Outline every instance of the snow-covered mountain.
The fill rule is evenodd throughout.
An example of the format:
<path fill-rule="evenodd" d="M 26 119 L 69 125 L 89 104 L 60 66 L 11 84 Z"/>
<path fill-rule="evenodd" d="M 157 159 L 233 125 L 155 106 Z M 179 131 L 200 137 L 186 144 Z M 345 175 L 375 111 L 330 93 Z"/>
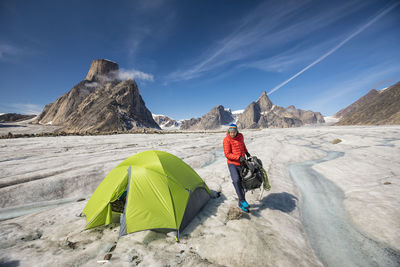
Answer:
<path fill-rule="evenodd" d="M 170 130 L 174 130 L 179 129 L 182 123 L 182 121 L 177 121 L 165 115 L 159 114 L 152 114 L 153 118 L 157 123 L 160 127 L 161 129 Z"/>

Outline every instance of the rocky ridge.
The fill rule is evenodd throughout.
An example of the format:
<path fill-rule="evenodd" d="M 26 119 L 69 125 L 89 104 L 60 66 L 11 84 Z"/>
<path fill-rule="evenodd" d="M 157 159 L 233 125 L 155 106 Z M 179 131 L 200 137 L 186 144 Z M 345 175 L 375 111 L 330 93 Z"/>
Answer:
<path fill-rule="evenodd" d="M 13 113 L 8 113 L 4 114 L 1 114 L 0 117 L 0 123 L 14 122 L 18 122 L 34 118 L 37 115 L 25 115 Z"/>
<path fill-rule="evenodd" d="M 305 111 L 300 109 L 297 109 L 292 105 L 286 108 L 274 105 L 264 91 L 257 101 L 250 104 L 238 118 L 237 126 L 243 129 L 268 128 L 279 128 L 298 127 L 307 124 L 323 123 L 325 122 L 322 115 L 318 112 L 308 111 L 310 110 Z"/>
<path fill-rule="evenodd" d="M 226 125 L 234 121 L 234 118 L 230 110 L 226 110 L 222 105 L 219 105 L 200 118 L 195 118 L 188 120 L 183 121 L 180 130 L 208 130 L 217 129 L 221 127 L 221 125 Z"/>
<path fill-rule="evenodd" d="M 160 129 L 158 125 L 154 120 L 149 110 L 147 109 L 134 80 L 127 80 L 123 81 L 118 78 L 118 64 L 104 59 L 94 60 L 85 79 L 72 88 L 69 92 L 60 97 L 53 103 L 48 104 L 34 122 L 41 124 L 49 124 L 62 126 L 61 130 L 67 132 L 96 132 L 119 131 L 125 131 L 138 128 L 151 128 Z"/>
<path fill-rule="evenodd" d="M 363 105 L 372 102 L 378 94 L 378 91 L 374 89 L 372 89 L 365 95 L 347 107 L 343 109 L 342 109 L 333 115 L 333 117 L 337 118 L 341 118 L 345 117 L 349 114 L 362 106 Z"/>
<path fill-rule="evenodd" d="M 397 83 L 385 89 L 378 91 L 372 90 L 367 94 L 345 109 L 343 110 L 350 110 L 350 112 L 344 114 L 340 121 L 334 125 L 387 125 L 400 124 L 400 82 Z M 341 114 L 342 110 L 336 114 Z"/>

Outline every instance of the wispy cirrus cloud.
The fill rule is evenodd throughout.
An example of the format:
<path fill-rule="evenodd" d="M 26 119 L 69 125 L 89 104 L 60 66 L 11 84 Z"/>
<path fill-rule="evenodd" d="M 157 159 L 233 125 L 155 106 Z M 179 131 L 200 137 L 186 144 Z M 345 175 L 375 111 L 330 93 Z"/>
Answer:
<path fill-rule="evenodd" d="M 378 20 L 393 9 L 397 7 L 400 3 L 395 3 L 381 11 L 373 18 L 363 25 L 334 47 L 301 70 L 282 83 L 275 87 L 270 91 L 268 92 L 268 96 L 269 95 L 276 91 L 294 79 L 299 76 L 306 71 L 324 60 L 329 56 L 335 52 L 344 45 Z"/>
<path fill-rule="evenodd" d="M 307 43 L 302 43 L 294 46 L 276 55 L 265 58 L 259 59 L 252 61 L 251 60 L 241 64 L 237 67 L 242 68 L 254 68 L 270 72 L 281 72 L 286 71 L 315 59 L 315 55 L 321 54 L 329 49 L 334 44 L 340 39 L 340 37 L 336 37 L 323 42 L 310 45 Z"/>
<path fill-rule="evenodd" d="M 139 51 L 143 42 L 150 36 L 152 29 L 148 26 L 144 26 L 143 24 L 143 27 L 134 27 L 130 30 L 132 31 L 131 36 L 128 41 L 127 50 L 128 48 L 128 56 L 133 59 L 135 59 L 137 54 Z"/>
<path fill-rule="evenodd" d="M 196 60 L 187 64 L 189 67 L 180 69 L 169 74 L 167 78 L 168 81 L 174 81 L 189 80 L 198 77 L 222 67 L 227 68 L 231 68 L 247 62 L 256 62 L 260 57 L 265 58 L 272 58 L 271 51 L 277 48 L 286 46 L 317 31 L 354 12 L 365 6 L 365 1 L 350 1 L 341 5 L 333 5 L 328 8 L 319 7 L 318 12 L 311 13 L 307 11 L 311 4 L 315 7 L 315 2 L 307 1 L 293 1 L 289 3 L 270 2 L 262 4 L 256 8 L 241 20 L 235 30 L 217 42 L 214 46 L 210 47 Z M 288 65 L 293 63 L 288 60 L 284 63 Z"/>
<path fill-rule="evenodd" d="M 17 55 L 21 54 L 23 50 L 15 46 L 8 44 L 3 43 L 1 44 L 0 45 L 0 60 L 6 60 L 11 57 Z"/>
<path fill-rule="evenodd" d="M 169 5 L 168 1 L 162 0 L 149 1 L 143 0 L 132 2 L 132 13 L 133 13 L 131 25 L 128 30 L 127 45 L 127 52 L 131 60 L 136 60 L 142 49 L 148 49 L 152 47 L 156 47 L 161 44 L 163 39 L 168 38 L 171 27 L 174 25 L 176 16 L 175 10 Z"/>

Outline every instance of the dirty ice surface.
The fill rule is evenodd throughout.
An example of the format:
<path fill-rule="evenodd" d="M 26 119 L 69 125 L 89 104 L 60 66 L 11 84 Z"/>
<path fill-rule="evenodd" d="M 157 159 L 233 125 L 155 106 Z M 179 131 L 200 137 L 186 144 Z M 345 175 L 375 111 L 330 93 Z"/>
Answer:
<path fill-rule="evenodd" d="M 335 225 L 342 223 L 384 252 L 391 259 L 383 264 L 390 266 L 398 263 L 400 246 L 400 126 L 364 127 L 344 127 L 323 126 L 285 129 L 267 129 L 260 131 L 245 131 L 244 136 L 249 152 L 262 160 L 271 180 L 272 190 L 264 193 L 262 201 L 258 201 L 259 192 L 248 192 L 246 196 L 252 211 L 238 220 L 227 220 L 226 216 L 230 207 L 237 205 L 237 200 L 222 151 L 222 140 L 225 134 L 192 134 L 88 136 L 46 137 L 0 140 L 0 249 L 0 263 L 12 266 L 95 266 L 99 265 L 114 266 L 270 266 L 354 266 L 358 263 L 334 261 L 322 252 L 326 245 L 336 257 L 341 257 L 345 244 L 353 251 L 368 256 L 364 266 L 377 266 L 380 262 L 365 248 L 342 238 L 331 238 L 335 233 Z M 85 218 L 79 216 L 90 195 L 108 172 L 124 159 L 139 152 L 150 149 L 163 150 L 178 156 L 195 169 L 213 191 L 221 191 L 221 197 L 210 200 L 200 213 L 181 234 L 181 243 L 176 243 L 173 238 L 164 234 L 148 231 L 130 234 L 118 240 L 119 224 L 82 231 L 85 225 Z M 332 203 L 333 209 L 312 209 L 320 194 Z M 311 173 L 323 184 L 333 185 L 334 190 L 321 191 L 309 178 Z M 118 243 L 109 262 L 99 263 L 113 246 L 114 242 Z M 336 137 L 343 141 L 338 144 L 331 144 Z M 81 198 L 87 199 L 77 202 Z"/>

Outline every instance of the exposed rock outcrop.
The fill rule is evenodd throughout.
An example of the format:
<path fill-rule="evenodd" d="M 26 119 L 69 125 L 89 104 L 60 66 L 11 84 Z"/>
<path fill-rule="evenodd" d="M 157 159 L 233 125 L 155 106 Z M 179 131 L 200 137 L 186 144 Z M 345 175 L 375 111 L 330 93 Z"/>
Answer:
<path fill-rule="evenodd" d="M 349 114 L 362 106 L 363 105 L 372 102 L 378 94 L 378 91 L 374 89 L 372 89 L 365 95 L 347 107 L 343 109 L 342 109 L 335 114 L 334 113 L 333 117 L 338 118 L 343 118 L 347 116 Z"/>
<path fill-rule="evenodd" d="M 85 80 L 89 81 L 98 80 L 113 80 L 118 78 L 118 73 L 119 67 L 117 63 L 108 60 L 102 59 L 98 59 L 100 60 L 93 60 L 91 64 L 91 66 Z"/>
<path fill-rule="evenodd" d="M 206 130 L 217 129 L 224 125 L 228 124 L 234 120 L 231 112 L 227 110 L 221 105 L 219 105 L 206 114 L 200 118 L 188 120 L 183 121 L 181 127 L 182 130 Z"/>
<path fill-rule="evenodd" d="M 261 94 L 261 95 L 257 101 L 258 104 L 260 108 L 260 112 L 267 112 L 271 110 L 273 106 L 273 104 L 268 97 L 265 91 Z"/>
<path fill-rule="evenodd" d="M 0 123 L 14 122 L 18 122 L 34 118 L 37 115 L 25 115 L 13 113 L 8 113 L 0 115 Z"/>
<path fill-rule="evenodd" d="M 192 118 L 188 120 L 183 120 L 181 125 L 180 128 L 182 130 L 188 130 L 195 125 L 202 119 L 200 118 Z"/>
<path fill-rule="evenodd" d="M 351 105 L 343 110 L 352 110 L 347 113 L 342 118 L 336 125 L 377 125 L 400 124 L 400 82 L 397 83 L 383 90 L 378 91 L 372 90 L 367 94 Z"/>
<path fill-rule="evenodd" d="M 297 127 L 306 124 L 323 123 L 324 121 L 323 116 L 319 112 L 305 111 L 300 109 L 296 109 L 293 105 L 286 108 L 274 105 L 270 100 L 265 92 L 263 92 L 259 99 L 255 102 L 251 103 L 238 118 L 237 124 L 241 128 L 255 129 L 256 128 L 278 128 Z"/>
<path fill-rule="evenodd" d="M 154 120 L 151 113 L 146 107 L 144 102 L 139 92 L 136 82 L 133 80 L 122 81 L 118 79 L 118 64 L 110 61 L 101 59 L 93 61 L 90 69 L 85 79 L 75 86 L 67 93 L 60 97 L 53 103 L 46 105 L 42 112 L 36 120 L 36 123 L 45 124 L 49 124 L 63 126 L 61 130 L 68 132 L 84 132 L 124 131 L 136 128 L 153 128 L 160 129 L 158 125 Z"/>
<path fill-rule="evenodd" d="M 291 105 L 285 109 L 285 116 L 290 117 L 290 113 L 294 118 L 298 118 L 304 124 L 308 124 L 323 123 L 325 122 L 323 117 L 320 112 L 314 112 L 309 110 L 305 111 L 301 109 L 296 109 L 295 106 Z"/>

